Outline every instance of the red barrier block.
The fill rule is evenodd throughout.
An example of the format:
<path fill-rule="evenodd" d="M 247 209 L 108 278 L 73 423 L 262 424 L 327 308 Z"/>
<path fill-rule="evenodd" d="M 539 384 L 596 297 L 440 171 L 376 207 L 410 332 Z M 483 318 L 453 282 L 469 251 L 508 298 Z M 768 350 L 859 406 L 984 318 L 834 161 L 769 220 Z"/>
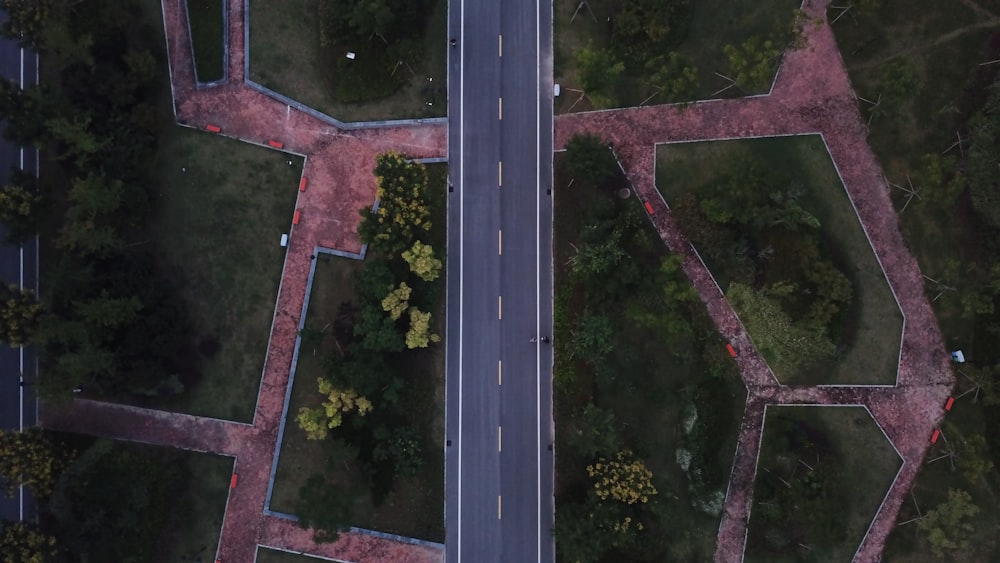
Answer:
<path fill-rule="evenodd" d="M 954 397 L 949 397 L 946 403 L 945 408 L 946 411 L 950 411 L 953 405 L 955 400 Z"/>
<path fill-rule="evenodd" d="M 273 140 L 271 140 L 267 143 L 272 147 L 278 149 L 282 149 L 283 147 L 283 143 Z"/>
<path fill-rule="evenodd" d="M 293 225 L 295 225 L 299 224 L 300 218 L 300 212 L 301 211 L 297 210 L 294 212 L 293 219 Z"/>
<path fill-rule="evenodd" d="M 728 352 L 732 358 L 736 358 L 737 354 L 733 346 L 729 343 L 727 343 L 726 346 Z"/>
<path fill-rule="evenodd" d="M 238 481 L 238 474 L 234 473 L 233 473 L 231 478 L 230 487 L 231 489 L 235 489 L 237 485 Z"/>
<path fill-rule="evenodd" d="M 931 440 L 931 444 L 936 443 L 940 435 L 940 431 L 939 429 L 935 429 L 932 435 Z"/>
<path fill-rule="evenodd" d="M 299 187 L 299 191 L 302 192 L 306 191 L 307 179 L 303 176 L 300 181 Z"/>
<path fill-rule="evenodd" d="M 221 127 L 214 125 L 209 124 L 206 126 L 206 130 L 210 132 L 216 133 L 220 133 L 221 131 Z"/>
<path fill-rule="evenodd" d="M 647 202 L 644 202 L 645 207 L 648 213 L 652 215 L 654 212 L 653 208 L 650 202 L 646 201 Z"/>

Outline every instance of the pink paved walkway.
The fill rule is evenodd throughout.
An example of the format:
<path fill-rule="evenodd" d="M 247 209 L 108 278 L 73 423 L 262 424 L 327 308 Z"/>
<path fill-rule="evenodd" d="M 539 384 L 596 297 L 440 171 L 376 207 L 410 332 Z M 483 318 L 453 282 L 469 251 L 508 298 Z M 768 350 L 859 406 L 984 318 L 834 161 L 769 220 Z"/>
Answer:
<path fill-rule="evenodd" d="M 943 404 L 954 382 L 932 311 L 924 295 L 919 269 L 906 249 L 878 162 L 870 149 L 849 81 L 828 24 L 807 24 L 805 46 L 786 55 L 771 95 L 700 103 L 686 107 L 660 106 L 560 116 L 555 123 L 557 147 L 578 131 L 595 131 L 612 141 L 640 197 L 653 205 L 652 221 L 669 248 L 686 255 L 685 268 L 720 331 L 740 353 L 737 360 L 749 394 L 719 534 L 716 561 L 741 561 L 765 404 L 865 404 L 903 457 L 903 468 L 855 555 L 855 561 L 876 561 L 926 452 L 930 433 L 943 419 Z M 897 384 L 889 387 L 781 387 L 757 352 L 709 273 L 680 232 L 654 185 L 656 143 L 810 133 L 822 134 L 904 314 L 905 326 Z M 243 0 L 229 0 L 229 82 L 212 88 L 196 89 L 182 0 L 162 0 L 177 120 L 192 127 L 220 126 L 223 135 L 263 145 L 272 140 L 282 142 L 285 150 L 308 156 L 304 172 L 309 188 L 298 196 L 301 223 L 292 230 L 255 418 L 252 425 L 87 401 L 43 413 L 48 427 L 235 456 L 240 485 L 230 495 L 218 556 L 224 561 L 250 562 L 258 544 L 352 562 L 441 561 L 442 550 L 350 532 L 333 544 L 315 545 L 309 532 L 288 521 L 263 515 L 263 506 L 312 250 L 317 245 L 354 252 L 361 250 L 357 234 L 358 210 L 374 201 L 373 158 L 390 148 L 415 157 L 441 156 L 445 153 L 446 131 L 441 125 L 343 131 L 257 92 L 244 84 Z M 826 0 L 815 0 L 804 7 L 812 18 L 824 18 Z"/>

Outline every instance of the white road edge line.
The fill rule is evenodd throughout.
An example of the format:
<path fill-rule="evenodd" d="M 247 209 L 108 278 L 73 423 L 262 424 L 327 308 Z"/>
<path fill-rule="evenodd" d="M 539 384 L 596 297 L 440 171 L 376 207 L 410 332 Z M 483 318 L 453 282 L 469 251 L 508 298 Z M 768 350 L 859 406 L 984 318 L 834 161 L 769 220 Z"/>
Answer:
<path fill-rule="evenodd" d="M 19 347 L 19 431 L 24 431 L 24 362 L 24 346 Z M 19 286 L 22 291 L 24 288 L 24 247 L 22 243 L 19 253 Z M 22 46 L 19 52 L 19 84 L 21 89 L 24 90 L 24 50 Z M 25 497 L 23 484 L 18 489 L 19 517 L 20 522 L 24 520 L 24 511 Z M 19 154 L 19 159 L 20 169 L 24 170 L 24 149 L 20 147 Z"/>
<path fill-rule="evenodd" d="M 458 452 L 457 485 L 457 517 L 456 521 L 457 549 L 456 561 L 461 561 L 462 543 L 462 469 L 463 371 L 463 346 L 464 296 L 464 237 L 459 236 L 459 292 L 458 375 L 458 425 L 457 448 Z M 459 228 L 460 232 L 464 232 L 464 72 L 464 12 L 465 0 L 460 0 L 460 19 L 459 88 L 459 137 L 458 141 L 459 163 L 459 211 L 460 215 Z"/>

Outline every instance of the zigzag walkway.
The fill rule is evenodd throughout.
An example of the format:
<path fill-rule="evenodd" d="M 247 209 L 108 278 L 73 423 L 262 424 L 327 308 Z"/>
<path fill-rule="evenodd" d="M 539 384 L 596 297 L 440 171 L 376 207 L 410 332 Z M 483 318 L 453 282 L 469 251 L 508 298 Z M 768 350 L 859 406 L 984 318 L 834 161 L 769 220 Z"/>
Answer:
<path fill-rule="evenodd" d="M 944 416 L 943 404 L 954 382 L 934 315 L 924 295 L 918 266 L 905 247 L 881 170 L 867 142 L 852 90 L 825 13 L 827 0 L 806 3 L 805 12 L 821 24 L 806 24 L 804 45 L 786 55 L 770 95 L 704 102 L 686 106 L 660 106 L 569 115 L 556 118 L 556 146 L 562 146 L 575 132 L 594 131 L 611 140 L 639 196 L 651 205 L 651 218 L 665 244 L 686 257 L 684 267 L 723 336 L 736 347 L 738 364 L 749 393 L 718 539 L 716 561 L 742 560 L 765 405 L 796 404 L 864 405 L 903 457 L 903 465 L 855 556 L 856 561 L 876 561 L 926 453 L 930 434 Z M 655 145 L 659 143 L 821 133 L 906 319 L 896 386 L 792 387 L 780 385 L 755 349 L 712 277 L 673 220 L 654 183 Z M 357 210 L 373 203 L 375 187 L 371 171 L 376 154 L 391 149 L 416 157 L 439 157 L 445 154 L 445 127 L 425 124 L 345 130 L 253 88 L 245 82 L 245 0 L 229 0 L 227 82 L 202 89 L 195 82 L 184 0 L 162 0 L 177 123 L 201 129 L 213 124 L 223 135 L 266 146 L 273 140 L 286 151 L 307 157 L 304 173 L 309 188 L 296 201 L 302 219 L 292 230 L 255 418 L 251 425 L 88 401 L 42 413 L 47 427 L 235 456 L 240 485 L 231 491 L 217 557 L 224 561 L 250 562 L 258 544 L 345 561 L 441 561 L 441 549 L 351 531 L 332 544 L 318 545 L 292 522 L 262 513 L 313 247 L 317 246 L 357 253 L 362 248 L 356 234 Z"/>

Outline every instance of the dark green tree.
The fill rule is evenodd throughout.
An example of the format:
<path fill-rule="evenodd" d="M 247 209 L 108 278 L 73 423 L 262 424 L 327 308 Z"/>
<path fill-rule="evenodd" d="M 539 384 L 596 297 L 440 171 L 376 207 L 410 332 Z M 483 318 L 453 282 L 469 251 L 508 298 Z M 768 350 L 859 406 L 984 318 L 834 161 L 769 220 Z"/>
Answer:
<path fill-rule="evenodd" d="M 579 75 L 580 85 L 595 107 L 601 109 L 615 106 L 618 102 L 617 88 L 620 77 L 625 69 L 625 65 L 615 57 L 613 53 L 608 50 L 596 49 L 589 45 L 577 52 L 577 64 Z"/>
<path fill-rule="evenodd" d="M 331 484 L 321 475 L 312 475 L 299 491 L 299 499 L 296 512 L 299 518 L 298 525 L 304 529 L 313 529 L 313 539 L 320 543 L 328 543 L 336 541 L 340 533 L 348 528 L 352 519 L 351 507 L 355 499 L 351 489 L 338 488 Z"/>
<path fill-rule="evenodd" d="M 645 67 L 649 75 L 649 80 L 654 89 L 654 95 L 664 102 L 682 102 L 692 100 L 696 94 L 699 83 L 697 71 L 693 61 L 688 57 L 677 52 L 670 52 L 669 54 L 656 56 L 648 61 Z"/>
<path fill-rule="evenodd" d="M 618 169 L 617 163 L 608 143 L 597 134 L 587 133 L 578 133 L 571 137 L 567 143 L 563 161 L 567 171 L 574 181 L 590 187 L 601 186 L 615 175 Z"/>
<path fill-rule="evenodd" d="M 1000 174 L 996 173 L 1000 165 L 1000 83 L 995 83 L 989 90 L 989 97 L 983 108 L 968 122 L 970 146 L 966 160 L 969 193 L 976 213 L 991 227 L 1000 227 Z"/>
<path fill-rule="evenodd" d="M 571 357 L 583 360 L 595 365 L 601 365 L 613 348 L 614 329 L 609 318 L 604 314 L 587 311 L 581 317 L 577 325 L 572 331 L 572 338 L 566 347 Z"/>
<path fill-rule="evenodd" d="M 592 459 L 598 455 L 610 456 L 621 446 L 620 424 L 617 420 L 613 411 L 599 407 L 591 403 L 587 404 L 574 410 L 567 431 L 567 443 L 581 456 L 588 459 Z"/>
<path fill-rule="evenodd" d="M 21 46 L 39 50 L 44 46 L 44 33 L 53 15 L 54 0 L 0 0 L 0 6 L 7 16 L 0 27 L 0 34 L 7 38 L 19 40 Z"/>
<path fill-rule="evenodd" d="M 980 508 L 973 502 L 970 494 L 964 490 L 949 489 L 947 500 L 938 504 L 926 514 L 924 518 L 918 521 L 918 525 L 931 547 L 932 553 L 938 557 L 943 557 L 947 553 L 949 557 L 958 557 L 969 552 L 973 548 L 972 540 L 976 528 L 972 521 L 980 512 Z"/>

